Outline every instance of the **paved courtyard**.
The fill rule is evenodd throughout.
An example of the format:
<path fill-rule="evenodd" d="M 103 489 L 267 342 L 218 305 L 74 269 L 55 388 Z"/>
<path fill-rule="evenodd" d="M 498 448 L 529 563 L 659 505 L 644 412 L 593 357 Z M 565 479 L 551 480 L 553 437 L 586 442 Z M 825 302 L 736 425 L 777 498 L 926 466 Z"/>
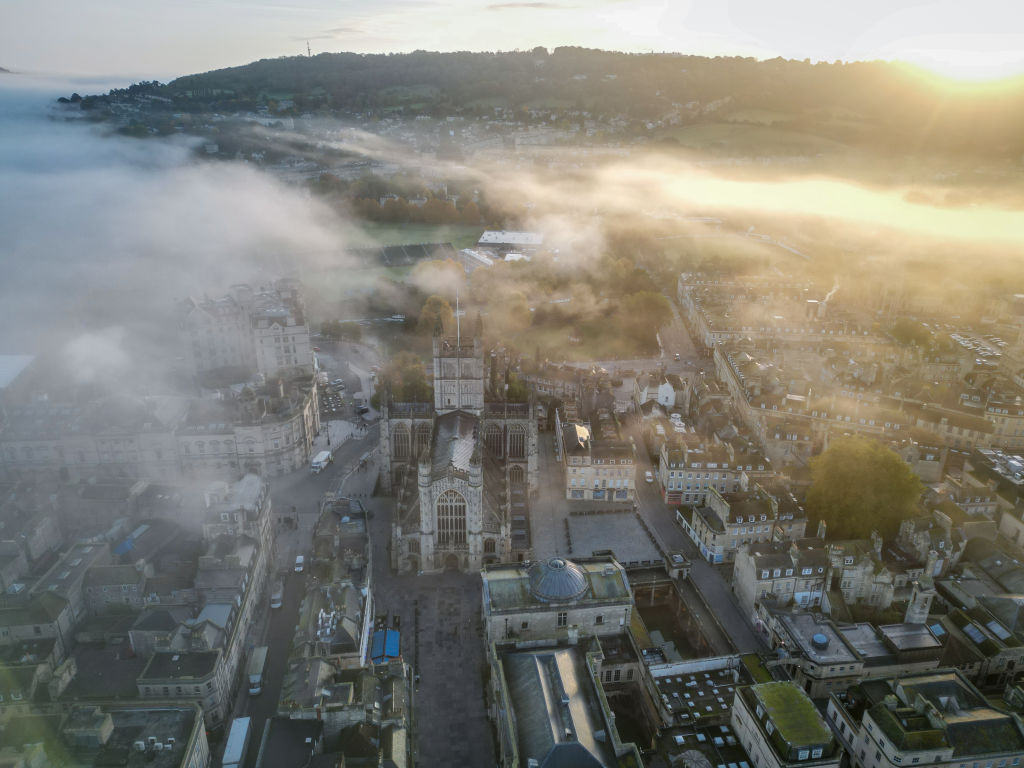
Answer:
<path fill-rule="evenodd" d="M 437 575 L 397 576 L 391 574 L 387 558 L 392 499 L 369 499 L 366 506 L 374 512 L 370 522 L 373 550 L 374 595 L 377 615 L 387 614 L 389 622 L 400 626 L 402 653 L 420 677 L 414 705 L 414 736 L 417 752 L 417 765 L 427 768 L 485 768 L 496 764 L 492 729 L 487 716 L 484 687 L 485 648 L 481 618 L 481 581 L 479 575 L 450 572 Z"/>
<path fill-rule="evenodd" d="M 632 508 L 602 509 L 583 514 L 569 514 L 567 522 L 572 555 L 579 557 L 589 556 L 596 550 L 611 549 L 620 563 L 629 563 L 649 561 L 662 562 L 661 554 L 649 534 L 645 531 Z"/>

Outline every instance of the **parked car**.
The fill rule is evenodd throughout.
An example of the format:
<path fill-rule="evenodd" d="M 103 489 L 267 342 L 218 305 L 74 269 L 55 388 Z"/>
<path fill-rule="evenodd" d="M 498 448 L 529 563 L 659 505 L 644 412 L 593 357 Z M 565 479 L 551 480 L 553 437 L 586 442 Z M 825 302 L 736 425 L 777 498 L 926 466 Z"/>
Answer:
<path fill-rule="evenodd" d="M 298 555 L 295 560 L 294 571 L 297 573 L 302 573 L 304 570 L 304 555 Z"/>
<path fill-rule="evenodd" d="M 654 481 L 654 476 L 652 472 L 653 471 L 646 471 L 645 474 L 645 481 L 648 483 L 653 483 Z"/>

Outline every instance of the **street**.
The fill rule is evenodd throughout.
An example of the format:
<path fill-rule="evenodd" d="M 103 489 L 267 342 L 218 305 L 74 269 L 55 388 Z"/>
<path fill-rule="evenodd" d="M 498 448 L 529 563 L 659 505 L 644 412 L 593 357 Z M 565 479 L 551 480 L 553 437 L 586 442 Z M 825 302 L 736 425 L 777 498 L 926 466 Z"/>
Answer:
<path fill-rule="evenodd" d="M 680 551 L 691 561 L 690 581 L 699 592 L 707 605 L 714 607 L 714 616 L 741 653 L 753 652 L 766 649 L 761 640 L 752 627 L 748 618 L 741 612 L 735 597 L 726 581 L 717 569 L 700 556 L 696 546 L 675 520 L 675 509 L 663 503 L 657 483 L 638 482 L 636 500 L 640 514 L 665 552 Z M 645 471 L 657 469 L 643 450 L 637 450 L 637 477 L 641 478 Z M 634 422 L 628 430 L 638 445 L 642 445 L 639 427 Z"/>

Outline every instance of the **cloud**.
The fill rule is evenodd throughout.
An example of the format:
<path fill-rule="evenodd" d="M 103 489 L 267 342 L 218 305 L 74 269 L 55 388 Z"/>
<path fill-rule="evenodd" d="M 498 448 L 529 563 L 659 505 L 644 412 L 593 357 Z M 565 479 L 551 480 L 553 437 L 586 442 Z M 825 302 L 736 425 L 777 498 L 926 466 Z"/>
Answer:
<path fill-rule="evenodd" d="M 493 3 L 486 6 L 486 10 L 491 11 L 496 11 L 516 9 L 524 9 L 547 10 L 570 9 L 577 6 L 568 6 L 557 3 L 547 2 L 507 2 L 503 3 Z"/>
<path fill-rule="evenodd" d="M 173 311 L 177 301 L 187 296 L 218 295 L 233 283 L 262 281 L 342 263 L 346 231 L 336 214 L 304 193 L 243 162 L 196 162 L 192 143 L 177 137 L 139 140 L 107 135 L 57 109 L 48 120 L 43 111 L 52 96 L 43 92 L 0 90 L 0 222 L 1 304 L 6 322 L 0 325 L 0 352 L 39 351 L 54 339 L 85 338 L 80 350 L 97 350 L 97 359 L 115 361 L 111 349 L 146 350 L 157 359 L 169 353 L 162 345 L 176 343 Z"/>
<path fill-rule="evenodd" d="M 297 41 L 312 40 L 332 40 L 344 37 L 348 37 L 366 34 L 364 30 L 354 26 L 342 26 L 325 30 L 319 33 L 307 36 L 294 36 L 290 39 Z"/>

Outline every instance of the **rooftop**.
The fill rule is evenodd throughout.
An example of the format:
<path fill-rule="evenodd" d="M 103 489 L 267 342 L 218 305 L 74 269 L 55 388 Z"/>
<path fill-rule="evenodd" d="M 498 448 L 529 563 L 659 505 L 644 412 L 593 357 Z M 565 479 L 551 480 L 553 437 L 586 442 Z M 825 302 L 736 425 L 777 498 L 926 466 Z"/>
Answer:
<path fill-rule="evenodd" d="M 556 557 L 545 563 L 521 563 L 492 565 L 483 570 L 484 598 L 492 611 L 517 610 L 545 604 L 575 601 L 606 601 L 631 602 L 631 594 L 625 573 L 621 566 L 610 557 L 582 558 L 572 561 Z"/>
<path fill-rule="evenodd" d="M 267 721 L 259 750 L 257 768 L 277 768 L 277 766 L 302 766 L 314 754 L 323 737 L 323 723 L 318 720 L 292 719 L 285 717 L 273 717 Z M 249 745 L 251 751 L 255 745 Z"/>
<path fill-rule="evenodd" d="M 859 661 L 855 653 L 847 643 L 843 634 L 837 630 L 834 624 L 828 620 L 820 621 L 815 615 L 808 613 L 784 613 L 779 616 L 779 620 L 785 627 L 796 648 L 811 660 L 821 664 L 854 663 Z"/>
<path fill-rule="evenodd" d="M 543 245 L 544 234 L 518 231 L 502 231 L 486 231 L 482 233 L 478 241 L 478 245 L 497 245 L 538 246 Z"/>
<path fill-rule="evenodd" d="M 761 704 L 784 741 L 793 746 L 823 744 L 831 741 L 831 732 L 824 722 L 810 699 L 796 686 L 790 682 L 772 682 L 751 686 L 749 690 L 756 700 Z"/>
<path fill-rule="evenodd" d="M 601 734 L 606 728 L 597 693 L 590 681 L 582 653 L 577 647 L 546 650 L 515 652 L 505 655 L 502 660 L 511 705 L 520 762 L 523 766 L 531 759 L 536 759 L 541 767 L 574 766 L 578 768 L 610 768 L 617 764 L 609 739 Z"/>
<path fill-rule="evenodd" d="M 161 652 L 155 653 L 139 677 L 139 682 L 144 683 L 155 680 L 200 678 L 209 675 L 215 668 L 220 651 L 202 651 L 181 653 Z"/>
<path fill-rule="evenodd" d="M 469 472 L 476 453 L 480 420 L 468 412 L 454 411 L 440 416 L 435 420 L 434 443 L 431 452 L 433 459 L 433 473 L 435 477 L 444 474 L 450 467 L 463 472 Z"/>
<path fill-rule="evenodd" d="M 952 746 L 954 757 L 1008 754 L 1020 754 L 1024 749 L 1024 729 L 1019 719 L 990 705 L 979 692 L 956 671 L 946 671 L 862 684 L 859 688 L 860 697 L 866 698 L 870 716 L 897 747 L 908 751 Z"/>

